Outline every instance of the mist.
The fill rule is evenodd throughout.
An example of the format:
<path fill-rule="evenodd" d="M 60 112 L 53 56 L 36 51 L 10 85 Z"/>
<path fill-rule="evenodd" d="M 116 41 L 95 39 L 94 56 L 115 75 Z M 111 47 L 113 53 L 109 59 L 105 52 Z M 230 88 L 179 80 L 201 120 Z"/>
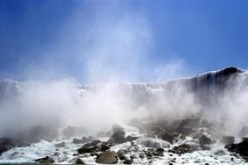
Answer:
<path fill-rule="evenodd" d="M 37 67 L 36 62 L 24 67 L 23 74 L 25 78 L 18 94 L 5 100 L 0 103 L 0 135 L 4 136 L 12 132 L 17 132 L 32 126 L 41 125 L 63 128 L 70 126 L 79 126 L 86 127 L 92 133 L 109 129 L 114 124 L 126 125 L 133 120 L 143 120 L 145 124 L 162 120 L 167 120 L 172 123 L 175 121 L 201 115 L 212 122 L 217 123 L 225 121 L 224 126 L 224 133 L 238 135 L 243 126 L 248 124 L 245 117 L 247 114 L 246 110 L 248 94 L 247 90 L 241 90 L 229 91 L 222 95 L 218 104 L 213 100 L 216 105 L 202 106 L 195 94 L 188 90 L 185 85 L 179 83 L 170 88 L 162 86 L 168 81 L 195 75 L 198 71 L 193 71 L 184 59 L 169 59 L 162 64 L 150 63 L 154 56 L 153 52 L 154 36 L 149 20 L 142 11 L 134 11 L 127 2 L 123 1 L 98 5 L 89 2 L 90 11 L 82 11 L 80 6 L 75 11 L 60 30 L 56 40 L 51 44 L 50 49 L 38 51 L 45 56 Z M 93 20 L 89 22 L 84 22 L 87 12 Z M 81 79 L 71 76 L 69 72 L 75 72 Z M 244 89 L 240 82 L 235 82 L 235 86 Z M 61 65 L 71 69 L 65 71 Z"/>

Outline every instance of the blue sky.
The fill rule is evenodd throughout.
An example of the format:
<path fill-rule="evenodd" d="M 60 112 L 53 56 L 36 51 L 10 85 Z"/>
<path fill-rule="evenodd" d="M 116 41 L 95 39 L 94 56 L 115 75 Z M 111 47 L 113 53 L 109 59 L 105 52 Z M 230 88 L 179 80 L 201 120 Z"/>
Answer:
<path fill-rule="evenodd" d="M 248 0 L 152 0 L 125 0 L 121 1 L 81 0 L 0 0 L 0 78 L 6 78 L 21 79 L 43 77 L 71 77 L 83 81 L 99 82 L 117 76 L 129 81 L 152 81 L 155 76 L 159 81 L 180 76 L 192 75 L 229 66 L 235 66 L 247 69 L 248 63 Z"/>

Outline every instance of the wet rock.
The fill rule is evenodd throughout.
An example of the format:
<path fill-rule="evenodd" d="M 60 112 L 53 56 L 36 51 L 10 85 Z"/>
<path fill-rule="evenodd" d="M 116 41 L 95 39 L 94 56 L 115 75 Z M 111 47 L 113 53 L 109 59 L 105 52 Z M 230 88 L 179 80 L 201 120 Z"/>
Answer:
<path fill-rule="evenodd" d="M 168 151 L 174 153 L 179 154 L 190 153 L 194 151 L 195 149 L 189 145 L 187 144 L 182 144 L 178 146 L 176 146 L 172 149 Z"/>
<path fill-rule="evenodd" d="M 245 157 L 247 157 L 248 155 L 248 141 L 243 141 L 243 142 L 235 144 L 229 144 L 224 147 L 228 150 L 228 151 L 237 153 L 242 156 Z"/>
<path fill-rule="evenodd" d="M 62 143 L 58 143 L 53 146 L 57 147 L 65 147 L 65 142 L 60 142 Z"/>
<path fill-rule="evenodd" d="M 156 152 L 158 155 L 159 156 L 164 156 L 163 153 L 164 153 L 164 149 L 162 148 L 158 148 L 156 151 Z"/>
<path fill-rule="evenodd" d="M 210 148 L 206 145 L 208 145 L 214 143 L 212 142 L 214 141 L 205 135 L 203 133 L 199 138 L 199 142 L 202 149 L 207 150 Z"/>
<path fill-rule="evenodd" d="M 171 134 L 167 132 L 166 132 L 162 135 L 162 139 L 170 143 L 171 144 L 173 144 L 174 140 L 174 136 Z"/>
<path fill-rule="evenodd" d="M 36 159 L 35 162 L 47 164 L 50 164 L 55 162 L 51 157 L 47 156 L 39 159 Z"/>
<path fill-rule="evenodd" d="M 123 164 L 132 164 L 133 162 L 133 160 L 129 159 L 125 160 L 124 159 Z"/>
<path fill-rule="evenodd" d="M 98 140 L 93 140 L 92 142 L 88 143 L 87 143 L 77 150 L 79 154 L 88 153 L 95 152 L 93 151 L 98 151 L 99 147 L 98 143 L 99 144 L 102 142 Z"/>
<path fill-rule="evenodd" d="M 15 146 L 14 141 L 10 138 L 6 137 L 2 137 L 1 139 L 0 137 L 0 155 L 4 152 L 8 151 L 9 150 Z"/>
<path fill-rule="evenodd" d="M 85 163 L 82 159 L 78 158 L 77 158 L 75 162 L 75 164 L 85 164 Z"/>
<path fill-rule="evenodd" d="M 139 156 L 142 160 L 143 159 L 145 158 L 145 154 L 144 153 L 140 153 Z"/>
<path fill-rule="evenodd" d="M 92 136 L 87 136 L 89 137 L 84 136 L 83 138 L 82 136 L 81 143 L 86 143 L 94 140 L 94 137 Z"/>
<path fill-rule="evenodd" d="M 102 142 L 100 147 L 100 151 L 104 151 L 109 150 L 112 145 L 110 142 Z"/>
<path fill-rule="evenodd" d="M 235 140 L 234 136 L 223 136 L 222 139 L 222 143 L 226 145 L 231 144 L 232 144 L 236 141 Z"/>
<path fill-rule="evenodd" d="M 244 141 L 248 141 L 248 137 L 243 137 L 242 139 L 243 143 Z"/>
<path fill-rule="evenodd" d="M 77 144 L 83 143 L 83 141 L 81 139 L 73 138 L 72 143 Z"/>
<path fill-rule="evenodd" d="M 63 134 L 64 136 L 69 138 L 70 137 L 80 136 L 81 135 L 86 133 L 87 132 L 86 128 L 82 127 L 79 127 L 69 126 L 63 130 Z"/>
<path fill-rule="evenodd" d="M 118 162 L 117 154 L 116 153 L 112 151 L 111 152 L 109 151 L 105 151 L 107 152 L 103 152 L 100 154 L 99 155 L 96 159 L 96 163 L 105 164 L 117 164 Z"/>
<path fill-rule="evenodd" d="M 118 144 L 123 143 L 127 141 L 125 137 L 125 132 L 123 131 L 115 131 L 112 135 L 108 141 L 113 144 Z"/>

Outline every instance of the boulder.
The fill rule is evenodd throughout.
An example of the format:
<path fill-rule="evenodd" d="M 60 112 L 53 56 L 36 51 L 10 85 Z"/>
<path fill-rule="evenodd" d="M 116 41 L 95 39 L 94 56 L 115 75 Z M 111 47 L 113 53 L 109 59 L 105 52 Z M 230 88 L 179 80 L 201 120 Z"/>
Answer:
<path fill-rule="evenodd" d="M 141 137 L 143 138 L 139 138 L 137 141 L 137 144 L 143 145 L 144 147 L 157 148 L 166 148 L 170 146 L 171 145 L 167 142 L 157 138 L 151 138 Z"/>
<path fill-rule="evenodd" d="M 50 164 L 55 162 L 51 157 L 47 156 L 46 157 L 40 158 L 35 160 L 35 162 L 39 163 Z"/>
<path fill-rule="evenodd" d="M 78 158 L 77 158 L 75 162 L 75 164 L 85 164 L 85 163 L 82 159 Z"/>
<path fill-rule="evenodd" d="M 112 135 L 108 141 L 113 144 L 118 144 L 123 143 L 127 141 L 125 137 L 125 132 L 123 131 L 115 131 Z"/>
<path fill-rule="evenodd" d="M 126 140 L 129 141 L 133 141 L 138 139 L 139 138 L 141 137 L 132 136 L 128 135 L 130 136 L 127 136 Z"/>
<path fill-rule="evenodd" d="M 133 160 L 131 159 L 127 159 L 123 161 L 123 164 L 132 164 L 133 162 Z"/>
<path fill-rule="evenodd" d="M 111 151 L 105 151 L 107 152 L 103 152 L 97 156 L 96 161 L 96 163 L 105 164 L 117 164 L 118 162 L 117 154 L 115 152 Z"/>
<path fill-rule="evenodd" d="M 113 133 L 118 132 L 124 132 L 124 127 L 123 127 L 119 125 L 116 124 L 112 126 L 112 131 Z"/>
<path fill-rule="evenodd" d="M 1 139 L 0 137 L 0 155 L 4 152 L 8 151 L 9 150 L 15 146 L 14 141 L 10 138 L 6 137 L 2 137 Z"/>
<path fill-rule="evenodd" d="M 182 144 L 178 146 L 176 146 L 172 149 L 168 151 L 174 153 L 179 154 L 190 153 L 194 151 L 195 149 L 191 146 L 188 144 Z"/>
<path fill-rule="evenodd" d="M 112 145 L 110 142 L 102 142 L 100 146 L 100 151 L 104 151 L 109 150 Z"/>
<path fill-rule="evenodd" d="M 224 147 L 228 150 L 228 151 L 237 153 L 242 156 L 247 158 L 248 156 L 248 141 L 243 141 L 243 142 L 235 144 L 229 144 Z"/>
<path fill-rule="evenodd" d="M 171 134 L 167 132 L 166 132 L 162 135 L 162 139 L 170 143 L 171 144 L 173 144 L 174 140 L 174 136 Z"/>
<path fill-rule="evenodd" d="M 93 140 L 92 142 L 84 144 L 82 147 L 77 150 L 79 154 L 88 153 L 89 153 L 93 152 L 98 151 L 99 147 L 98 143 L 99 144 L 102 142 L 98 140 Z"/>
<path fill-rule="evenodd" d="M 73 138 L 72 143 L 77 144 L 83 143 L 83 141 L 81 139 Z"/>
<path fill-rule="evenodd" d="M 202 134 L 199 138 L 199 142 L 202 149 L 208 149 L 210 148 L 206 145 L 209 145 L 213 143 L 213 140 L 206 136 L 207 135 Z"/>

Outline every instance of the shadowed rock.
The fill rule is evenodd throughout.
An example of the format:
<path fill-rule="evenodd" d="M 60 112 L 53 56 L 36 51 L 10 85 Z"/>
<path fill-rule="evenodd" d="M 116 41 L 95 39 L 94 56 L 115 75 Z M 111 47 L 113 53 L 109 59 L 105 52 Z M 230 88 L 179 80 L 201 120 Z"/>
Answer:
<path fill-rule="evenodd" d="M 117 154 L 115 152 L 111 151 L 105 151 L 107 152 L 103 152 L 100 154 L 99 155 L 96 159 L 96 163 L 105 164 L 117 164 L 118 162 Z"/>

